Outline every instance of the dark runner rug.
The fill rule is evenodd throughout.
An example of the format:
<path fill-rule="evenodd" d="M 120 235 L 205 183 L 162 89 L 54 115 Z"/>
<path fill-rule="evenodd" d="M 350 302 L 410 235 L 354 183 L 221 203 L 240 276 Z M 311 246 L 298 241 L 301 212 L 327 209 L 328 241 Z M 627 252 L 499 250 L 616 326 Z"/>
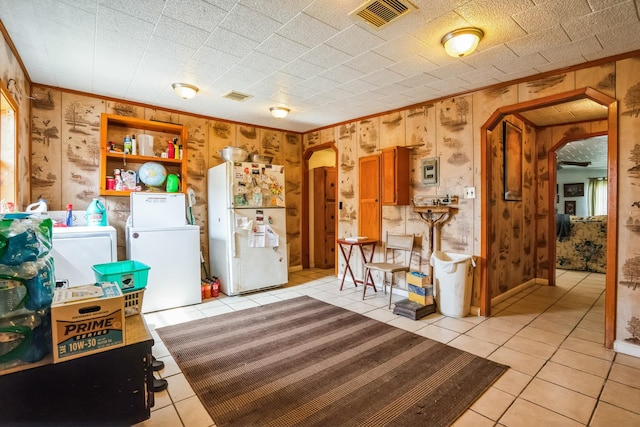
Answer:
<path fill-rule="evenodd" d="M 217 426 L 448 426 L 459 416 L 506 370 L 505 366 L 307 296 L 157 329 L 159 335 Z"/>

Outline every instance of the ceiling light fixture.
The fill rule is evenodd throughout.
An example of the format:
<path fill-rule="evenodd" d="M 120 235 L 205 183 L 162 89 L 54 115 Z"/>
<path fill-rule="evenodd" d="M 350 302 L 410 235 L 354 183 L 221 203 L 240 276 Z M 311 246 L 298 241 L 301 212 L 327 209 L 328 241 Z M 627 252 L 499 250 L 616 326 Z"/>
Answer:
<path fill-rule="evenodd" d="M 283 107 L 271 107 L 270 109 L 271 113 L 275 118 L 280 119 L 284 118 L 289 114 L 290 110 L 290 109 Z"/>
<path fill-rule="evenodd" d="M 469 55 L 477 48 L 478 44 L 485 34 L 481 29 L 470 27 L 468 28 L 463 28 L 452 31 L 448 33 L 442 38 L 441 43 L 449 55 L 453 57 L 463 57 Z"/>
<path fill-rule="evenodd" d="M 189 99 L 194 97 L 199 90 L 196 86 L 184 83 L 173 83 L 172 86 L 173 90 L 175 91 L 177 95 L 185 99 Z"/>

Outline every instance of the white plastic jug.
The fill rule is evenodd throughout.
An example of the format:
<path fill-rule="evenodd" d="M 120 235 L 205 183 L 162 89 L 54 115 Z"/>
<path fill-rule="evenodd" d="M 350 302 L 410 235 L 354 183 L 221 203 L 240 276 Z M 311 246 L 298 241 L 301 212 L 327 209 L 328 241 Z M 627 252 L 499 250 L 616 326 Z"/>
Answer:
<path fill-rule="evenodd" d="M 154 137 L 151 135 L 139 134 L 137 138 L 138 150 L 138 154 L 142 156 L 154 156 L 153 147 L 154 149 Z"/>
<path fill-rule="evenodd" d="M 107 215 L 105 207 L 99 199 L 95 198 L 93 200 L 87 208 L 85 216 L 88 226 L 107 226 Z"/>
<path fill-rule="evenodd" d="M 34 213 L 40 213 L 47 212 L 47 207 L 46 200 L 44 199 L 39 199 L 39 201 L 31 204 L 26 207 L 25 212 Z"/>

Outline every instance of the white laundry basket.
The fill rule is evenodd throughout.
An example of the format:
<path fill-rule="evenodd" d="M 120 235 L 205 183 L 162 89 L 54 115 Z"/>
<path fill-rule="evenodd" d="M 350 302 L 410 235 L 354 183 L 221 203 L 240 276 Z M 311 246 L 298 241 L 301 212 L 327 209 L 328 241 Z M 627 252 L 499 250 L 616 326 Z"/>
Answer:
<path fill-rule="evenodd" d="M 434 292 L 438 309 L 441 314 L 452 317 L 464 317 L 469 313 L 470 309 L 473 278 L 473 273 L 472 264 L 475 268 L 475 263 L 472 256 L 438 251 L 431 254 L 430 263 L 433 268 L 434 282 Z"/>

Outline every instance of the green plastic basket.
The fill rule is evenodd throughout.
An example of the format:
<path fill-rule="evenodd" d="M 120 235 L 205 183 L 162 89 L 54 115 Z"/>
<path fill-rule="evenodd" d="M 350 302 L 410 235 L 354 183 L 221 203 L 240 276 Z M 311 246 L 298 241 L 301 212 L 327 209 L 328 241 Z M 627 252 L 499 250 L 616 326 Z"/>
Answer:
<path fill-rule="evenodd" d="M 133 260 L 126 260 L 117 262 L 93 265 L 94 274 L 97 282 L 117 282 L 123 292 L 131 292 L 146 288 L 148 273 L 150 267 L 141 262 Z"/>

